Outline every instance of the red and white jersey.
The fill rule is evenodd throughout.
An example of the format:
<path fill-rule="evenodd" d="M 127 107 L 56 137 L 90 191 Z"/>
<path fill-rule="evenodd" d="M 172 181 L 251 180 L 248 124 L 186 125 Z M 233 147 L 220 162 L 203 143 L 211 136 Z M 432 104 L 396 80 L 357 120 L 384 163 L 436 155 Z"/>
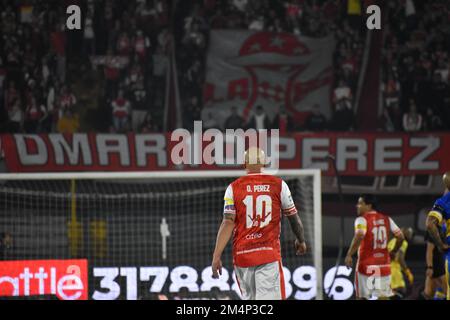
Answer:
<path fill-rule="evenodd" d="M 145 56 L 147 47 L 151 46 L 150 45 L 149 40 L 143 36 L 137 36 L 134 43 L 134 49 L 136 53 L 140 56 Z"/>
<path fill-rule="evenodd" d="M 121 118 L 127 118 L 130 112 L 130 104 L 128 100 L 122 98 L 118 98 L 114 100 L 113 100 L 111 104 L 113 109 L 113 113 L 114 117 Z"/>
<path fill-rule="evenodd" d="M 120 55 L 128 55 L 131 49 L 131 42 L 129 38 L 126 34 L 124 34 L 118 37 L 120 38 L 117 41 L 117 45 L 118 51 Z"/>
<path fill-rule="evenodd" d="M 281 214 L 288 216 L 297 214 L 297 210 L 294 203 L 289 189 L 286 183 L 281 179 L 272 175 L 260 174 L 250 174 L 236 180 L 228 186 L 224 199 L 224 214 L 235 214 L 235 227 L 233 241 L 233 255 L 234 265 L 240 267 L 250 267 L 269 263 L 281 260 L 280 244 Z"/>
<path fill-rule="evenodd" d="M 36 103 L 32 103 L 27 107 L 26 112 L 26 117 L 28 120 L 32 120 L 35 121 L 39 120 L 45 115 L 46 111 L 44 105 L 40 105 L 39 107 Z"/>
<path fill-rule="evenodd" d="M 355 219 L 355 233 L 365 235 L 358 251 L 358 256 L 357 271 L 365 275 L 374 275 L 385 276 L 390 275 L 390 257 L 387 244 L 390 232 L 394 233 L 395 236 L 402 232 L 392 219 L 381 213 L 374 211 L 369 211 Z"/>
<path fill-rule="evenodd" d="M 60 107 L 63 109 L 71 108 L 73 106 L 78 102 L 73 94 L 64 94 L 60 96 Z"/>

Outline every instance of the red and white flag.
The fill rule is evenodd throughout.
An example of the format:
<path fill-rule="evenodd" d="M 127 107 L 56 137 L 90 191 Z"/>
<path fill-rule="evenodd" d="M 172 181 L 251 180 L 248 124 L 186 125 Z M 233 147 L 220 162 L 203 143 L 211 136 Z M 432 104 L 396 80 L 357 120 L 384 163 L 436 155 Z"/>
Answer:
<path fill-rule="evenodd" d="M 205 120 L 211 113 L 221 125 L 229 114 L 232 106 L 236 106 L 241 112 L 245 119 L 249 118 L 254 108 L 258 105 L 262 105 L 271 119 L 278 113 L 280 106 L 284 105 L 286 109 L 296 121 L 302 122 L 309 113 L 313 104 L 318 104 L 324 115 L 331 116 L 330 102 L 332 78 L 333 78 L 332 57 L 335 45 L 333 37 L 316 39 L 285 33 L 259 32 L 253 31 L 236 31 L 214 30 L 211 34 L 207 61 L 206 82 L 204 90 L 204 107 L 202 116 Z"/>

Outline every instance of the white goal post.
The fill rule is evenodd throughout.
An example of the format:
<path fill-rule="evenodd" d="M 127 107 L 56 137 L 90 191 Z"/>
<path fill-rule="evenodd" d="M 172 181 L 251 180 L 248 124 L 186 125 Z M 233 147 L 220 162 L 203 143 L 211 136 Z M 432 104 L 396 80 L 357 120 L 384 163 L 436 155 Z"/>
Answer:
<path fill-rule="evenodd" d="M 214 181 L 218 179 L 233 179 L 246 174 L 244 170 L 229 170 L 193 171 L 127 172 L 72 172 L 50 173 L 6 173 L 0 174 L 0 223 L 18 223 L 11 216 L 17 202 L 26 201 L 34 194 L 33 205 L 26 209 L 32 211 L 34 205 L 39 206 L 40 193 L 45 192 L 47 184 L 64 180 L 69 186 L 66 191 L 61 190 L 60 198 L 67 193 L 74 193 L 75 183 L 72 181 L 77 181 L 81 184 L 85 181 L 100 181 L 107 186 L 120 181 L 122 187 L 128 183 L 160 183 L 173 184 L 178 187 L 163 208 L 158 203 L 158 213 L 164 210 L 173 210 L 182 211 L 185 204 L 176 206 L 177 196 L 183 197 L 181 201 L 186 201 L 185 198 L 191 189 L 176 184 L 182 181 L 193 181 L 197 185 L 203 181 Z M 317 169 L 298 169 L 296 170 L 278 170 L 276 175 L 282 178 L 300 181 L 298 191 L 292 190 L 294 201 L 298 198 L 304 197 L 297 206 L 305 228 L 305 232 L 309 233 L 308 244 L 310 251 L 310 261 L 304 260 L 305 264 L 312 264 L 316 271 L 316 300 L 323 300 L 323 273 L 322 250 L 322 212 L 321 171 Z M 217 194 L 225 192 L 226 185 L 217 185 L 213 188 L 209 185 L 203 186 L 200 192 L 206 192 L 210 189 L 215 189 L 215 193 L 210 195 L 214 201 L 224 203 L 222 198 L 217 199 Z M 86 191 L 80 198 L 93 198 L 87 207 L 89 212 L 100 206 L 95 203 L 94 195 Z M 54 196 L 58 193 L 58 189 L 52 186 L 48 194 L 49 198 L 42 201 L 50 204 Z M 129 192 L 136 192 L 140 195 L 139 186 L 133 185 Z M 170 194 L 170 187 L 164 186 L 163 191 Z M 112 195 L 105 189 L 104 193 L 113 198 L 118 192 Z M 15 198 L 7 198 L 16 193 L 21 195 Z M 146 189 L 141 195 L 146 195 L 152 192 Z M 162 222 L 166 225 L 166 218 L 163 214 Z M 84 210 L 82 206 L 77 206 L 76 210 Z M 123 209 L 125 213 L 128 204 L 124 204 Z M 34 186 L 30 189 L 27 188 L 27 183 Z M 215 208 L 215 204 L 204 209 Z M 30 216 L 28 212 L 23 219 Z M 75 200 L 72 196 L 72 206 Z M 70 197 L 68 201 L 70 207 Z M 13 207 L 9 203 L 14 203 Z M 6 209 L 1 207 L 6 205 Z"/>

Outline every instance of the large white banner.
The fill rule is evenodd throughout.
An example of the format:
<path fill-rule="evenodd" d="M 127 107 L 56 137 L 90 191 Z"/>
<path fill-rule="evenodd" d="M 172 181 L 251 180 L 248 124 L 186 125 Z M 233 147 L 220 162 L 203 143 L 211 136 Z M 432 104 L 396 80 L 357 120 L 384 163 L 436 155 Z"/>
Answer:
<path fill-rule="evenodd" d="M 204 107 L 202 116 L 205 121 L 211 114 L 221 125 L 230 114 L 231 107 L 236 106 L 243 117 L 248 120 L 257 105 L 261 105 L 272 120 L 278 112 L 281 106 L 285 106 L 287 111 L 295 120 L 300 121 L 308 114 L 314 104 L 319 105 L 325 116 L 329 117 L 331 112 L 330 106 L 331 88 L 333 74 L 332 59 L 335 44 L 332 36 L 320 39 L 314 39 L 286 33 L 279 33 L 250 31 L 212 30 L 210 37 L 210 44 L 207 61 L 206 82 L 204 93 Z"/>

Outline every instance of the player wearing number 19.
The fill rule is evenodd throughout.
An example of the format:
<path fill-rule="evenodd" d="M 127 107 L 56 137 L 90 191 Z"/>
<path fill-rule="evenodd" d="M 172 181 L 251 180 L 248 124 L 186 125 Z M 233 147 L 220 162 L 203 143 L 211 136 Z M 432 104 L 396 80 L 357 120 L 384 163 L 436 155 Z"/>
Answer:
<path fill-rule="evenodd" d="M 222 267 L 221 256 L 228 242 L 233 234 L 233 261 L 237 281 L 244 300 L 277 300 L 286 299 L 280 245 L 281 214 L 287 217 L 291 227 L 296 237 L 295 246 L 297 255 L 303 255 L 306 251 L 303 226 L 299 217 L 288 186 L 282 179 L 262 172 L 265 162 L 265 156 L 263 151 L 257 148 L 249 148 L 245 154 L 245 164 L 247 175 L 240 178 L 231 183 L 225 192 L 224 217 L 218 232 L 212 263 L 213 278 L 218 278 Z"/>
<path fill-rule="evenodd" d="M 357 299 L 369 299 L 374 297 L 380 299 L 389 299 L 393 294 L 391 288 L 391 265 L 390 267 L 391 258 L 395 257 L 403 242 L 404 236 L 402 232 L 391 218 L 377 211 L 377 204 L 374 196 L 370 195 L 361 195 L 358 200 L 357 205 L 357 212 L 358 216 L 355 221 L 355 232 L 352 242 L 345 259 L 345 263 L 347 267 L 352 267 L 353 263 L 352 256 L 358 251 L 358 259 L 355 271 L 355 289 Z M 388 237 L 391 231 L 397 240 L 394 246 L 390 252 L 388 250 Z"/>

